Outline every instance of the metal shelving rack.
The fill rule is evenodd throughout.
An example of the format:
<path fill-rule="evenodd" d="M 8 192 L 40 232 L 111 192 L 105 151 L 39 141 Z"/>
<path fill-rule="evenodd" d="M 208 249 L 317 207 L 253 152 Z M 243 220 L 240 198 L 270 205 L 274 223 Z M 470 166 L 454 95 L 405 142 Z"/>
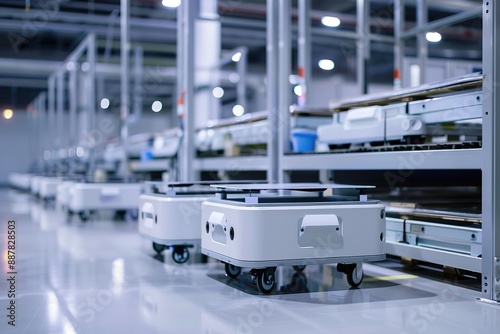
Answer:
<path fill-rule="evenodd" d="M 395 68 L 401 68 L 404 39 L 417 36 L 421 66 L 425 66 L 425 59 L 427 52 L 425 41 L 421 38 L 429 27 L 435 29 L 481 15 L 483 19 L 483 71 L 485 75 L 483 83 L 483 121 L 482 148 L 427 151 L 389 152 L 373 152 L 338 154 L 311 154 L 289 155 L 284 144 L 288 112 L 280 101 L 287 97 L 278 81 L 287 82 L 288 78 L 287 71 L 279 66 L 269 69 L 268 77 L 279 81 L 269 80 L 268 103 L 271 136 L 268 147 L 268 157 L 242 157 L 195 159 L 193 163 L 194 170 L 268 170 L 268 180 L 281 182 L 286 181 L 288 172 L 300 170 L 399 170 L 410 168 L 417 170 L 482 170 L 482 257 L 464 256 L 436 250 L 419 248 L 407 245 L 388 245 L 391 252 L 406 256 L 418 253 L 421 259 L 448 263 L 449 266 L 464 267 L 481 273 L 482 281 L 482 297 L 489 300 L 500 301 L 500 208 L 500 182 L 496 175 L 497 168 L 500 168 L 500 150 L 497 144 L 497 135 L 500 131 L 500 117 L 496 117 L 497 103 L 500 103 L 500 33 L 500 5 L 491 0 L 483 0 L 482 7 L 427 24 L 425 12 L 426 0 L 417 1 L 419 16 L 417 28 L 402 32 L 402 19 L 404 11 L 403 0 L 395 0 Z M 288 12 L 283 1 L 268 1 L 268 58 L 277 61 L 279 54 L 277 50 L 278 44 L 288 46 L 282 42 L 290 36 L 278 32 L 289 29 L 289 23 L 279 17 Z M 368 6 L 368 0 L 357 0 L 358 6 Z M 361 17 L 359 22 L 367 22 L 367 17 Z M 358 13 L 368 13 L 360 7 Z M 286 48 L 282 48 L 279 52 L 286 52 Z M 362 59 L 357 63 L 362 66 Z M 364 38 L 365 42 L 371 38 Z"/>
<path fill-rule="evenodd" d="M 411 167 L 415 170 L 455 170 L 459 169 L 482 170 L 482 230 L 483 238 L 481 258 L 456 254 L 402 244 L 388 244 L 388 252 L 409 257 L 416 255 L 421 259 L 454 265 L 459 268 L 466 267 L 482 273 L 482 294 L 485 299 L 500 301 L 500 209 L 500 183 L 495 174 L 500 163 L 500 151 L 497 142 L 497 135 L 500 131 L 500 117 L 496 117 L 497 104 L 500 100 L 500 59 L 500 36 L 497 32 L 500 27 L 500 4 L 485 0 L 482 7 L 483 25 L 483 71 L 485 75 L 483 83 L 483 122 L 482 149 L 467 149 L 424 151 L 329 154 L 285 155 L 280 157 L 282 172 L 297 170 L 371 170 L 398 169 Z M 453 18 L 454 20 L 471 18 L 478 13 L 477 9 Z M 415 33 L 425 34 L 423 25 Z M 395 22 L 395 27 L 401 27 L 400 22 Z M 403 43 L 399 42 L 395 44 L 400 48 Z M 442 24 L 434 23 L 433 27 Z M 424 2 L 419 1 L 419 6 Z M 443 24 L 451 20 L 447 19 Z M 397 35 L 402 36 L 401 31 Z"/>
<path fill-rule="evenodd" d="M 289 120 L 290 88 L 288 83 L 291 65 L 291 2 L 287 0 L 276 1 L 267 1 L 267 98 L 269 133 L 267 145 L 267 156 L 245 156 L 206 158 L 195 158 L 189 166 L 193 175 L 197 172 L 218 170 L 229 171 L 267 171 L 267 178 L 269 182 L 288 182 L 288 175 L 282 172 L 290 168 L 290 158 L 285 155 L 289 152 Z M 360 95 L 366 92 L 365 66 L 370 54 L 370 48 L 364 46 L 372 40 L 391 43 L 395 40 L 389 36 L 367 33 L 364 28 L 364 23 L 369 21 L 369 0 L 356 0 L 357 6 L 357 19 L 360 23 L 356 32 L 334 31 L 328 31 L 329 36 L 356 40 L 357 48 L 365 52 L 356 52 L 357 79 Z M 300 84 L 305 92 L 309 86 L 311 77 L 311 25 L 309 17 L 311 2 L 307 0 L 298 0 L 298 63 L 300 70 Z M 306 97 L 302 96 L 299 105 L 307 105 Z M 303 157 L 298 157 L 297 164 L 301 163 Z M 189 152 L 195 152 L 191 145 Z M 317 156 L 311 155 L 315 160 Z"/>
<path fill-rule="evenodd" d="M 485 73 L 485 79 L 483 83 L 483 130 L 482 165 L 482 225 L 483 233 L 482 272 L 482 292 L 485 299 L 500 301 L 500 209 L 500 183 L 496 174 L 500 161 L 500 146 L 497 142 L 497 136 L 500 132 L 500 119 L 496 114 L 500 100 L 500 87 L 499 83 L 500 77 L 500 37 L 498 33 L 500 26 L 500 3 L 489 0 L 483 0 L 483 73 Z"/>

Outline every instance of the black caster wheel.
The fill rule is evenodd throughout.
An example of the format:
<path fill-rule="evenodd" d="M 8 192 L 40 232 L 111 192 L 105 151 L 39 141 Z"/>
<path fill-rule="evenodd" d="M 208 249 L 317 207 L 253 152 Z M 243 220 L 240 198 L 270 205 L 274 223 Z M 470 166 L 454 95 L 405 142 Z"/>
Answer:
<path fill-rule="evenodd" d="M 233 278 L 237 278 L 241 273 L 241 267 L 236 266 L 228 263 L 225 263 L 225 272 L 228 277 Z"/>
<path fill-rule="evenodd" d="M 152 245 L 153 250 L 158 254 L 162 254 L 161 253 L 166 247 L 163 245 L 153 242 Z"/>
<path fill-rule="evenodd" d="M 139 214 L 138 210 L 130 210 L 130 216 L 132 219 L 133 220 L 137 220 L 139 216 Z"/>
<path fill-rule="evenodd" d="M 189 258 L 189 252 L 187 248 L 185 247 L 174 247 L 172 254 L 172 259 L 173 257 L 174 262 L 181 264 L 187 262 Z"/>
<path fill-rule="evenodd" d="M 79 211 L 81 212 L 78 212 L 79 217 L 82 222 L 86 222 L 89 218 L 89 214 L 84 211 Z"/>
<path fill-rule="evenodd" d="M 306 265 L 294 265 L 293 268 L 296 272 L 302 272 L 306 267 Z"/>
<path fill-rule="evenodd" d="M 275 286 L 275 272 L 276 268 L 274 267 L 269 267 L 265 269 L 260 271 L 257 276 L 257 286 L 260 292 L 267 294 L 271 293 Z"/>
<path fill-rule="evenodd" d="M 307 279 L 304 273 L 302 272 L 295 272 L 292 277 L 290 284 L 281 287 L 281 292 L 292 293 L 297 293 L 308 292 L 307 285 Z"/>
<path fill-rule="evenodd" d="M 337 270 L 346 274 L 348 284 L 352 287 L 355 288 L 359 286 L 362 283 L 364 275 L 363 274 L 362 268 L 360 265 L 359 269 L 357 265 L 355 264 L 338 264 L 337 266 Z M 362 271 L 361 272 L 361 276 L 360 274 L 358 278 L 358 270 Z"/>
<path fill-rule="evenodd" d="M 124 220 L 126 219 L 126 215 L 127 211 L 125 210 L 118 210 L 115 212 L 114 219 L 115 220 Z"/>

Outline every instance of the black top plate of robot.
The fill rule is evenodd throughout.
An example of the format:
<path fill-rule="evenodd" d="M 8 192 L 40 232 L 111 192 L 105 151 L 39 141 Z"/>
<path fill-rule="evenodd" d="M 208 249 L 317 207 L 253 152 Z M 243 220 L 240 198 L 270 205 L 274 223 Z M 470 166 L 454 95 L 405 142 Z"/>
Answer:
<path fill-rule="evenodd" d="M 328 189 L 372 189 L 376 186 L 366 185 L 358 185 L 336 184 L 307 183 L 278 183 L 256 184 L 230 184 L 212 184 L 211 187 L 215 187 L 222 191 L 227 190 L 253 191 L 270 190 L 285 190 L 296 191 L 315 192 L 324 191 Z"/>

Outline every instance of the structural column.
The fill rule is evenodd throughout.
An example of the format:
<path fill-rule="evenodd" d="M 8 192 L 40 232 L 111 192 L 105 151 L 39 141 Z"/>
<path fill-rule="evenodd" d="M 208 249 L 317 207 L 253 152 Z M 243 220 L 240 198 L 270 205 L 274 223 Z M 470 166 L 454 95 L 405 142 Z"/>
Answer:
<path fill-rule="evenodd" d="M 357 59 L 357 83 L 361 94 L 367 94 L 368 92 L 367 67 L 370 56 L 370 25 L 369 4 L 369 0 L 357 0 L 357 24 L 356 28 L 357 38 L 357 51 L 356 55 Z"/>
<path fill-rule="evenodd" d="M 192 1 L 183 1 L 178 9 L 178 39 L 178 48 L 181 48 L 177 54 L 177 66 L 181 68 L 178 85 L 180 89 L 178 108 L 178 112 L 184 132 L 180 156 L 180 169 L 179 177 L 180 181 L 189 181 L 194 179 L 193 164 L 195 151 L 194 146 L 194 113 L 195 109 L 194 88 L 195 83 L 194 72 L 194 47 L 195 33 L 194 24 L 196 16 L 196 11 L 199 0 Z"/>
<path fill-rule="evenodd" d="M 419 85 L 426 83 L 426 73 L 428 53 L 428 44 L 426 38 L 426 34 L 425 27 L 428 22 L 428 15 L 427 0 L 417 0 L 417 26 L 418 30 L 417 39 L 418 57 L 419 65 Z"/>
<path fill-rule="evenodd" d="M 279 146 L 278 136 L 279 120 L 278 97 L 278 2 L 273 0 L 267 0 L 267 25 L 267 44 L 266 49 L 267 53 L 266 57 L 267 75 L 267 104 L 269 133 L 267 147 L 267 152 L 269 160 L 269 168 L 267 176 L 268 182 L 278 182 Z"/>
<path fill-rule="evenodd" d="M 405 42 L 402 36 L 403 31 L 405 26 L 405 21 L 404 19 L 405 15 L 404 0 L 395 0 L 394 5 L 394 68 L 394 79 L 393 86 L 395 90 L 399 90 L 400 88 L 404 87 L 403 68 L 404 52 L 405 46 Z"/>
<path fill-rule="evenodd" d="M 496 174 L 500 167 L 500 152 L 497 137 L 500 133 L 500 118 L 498 114 L 500 99 L 500 33 L 500 5 L 497 1 L 483 0 L 483 71 L 485 75 L 483 85 L 483 144 L 482 151 L 483 155 L 482 182 L 482 228 L 483 232 L 482 267 L 482 286 L 481 291 L 485 299 L 500 301 L 500 180 Z"/>
<path fill-rule="evenodd" d="M 129 112 L 130 103 L 129 102 L 130 86 L 129 82 L 130 76 L 129 53 L 130 48 L 129 45 L 129 13 L 130 5 L 128 0 L 121 0 L 120 23 L 120 28 L 121 32 L 120 37 L 120 56 L 121 76 L 120 80 L 121 86 L 121 103 L 120 108 L 121 130 L 121 135 L 122 143 L 124 143 L 128 136 L 128 130 L 127 119 Z"/>
<path fill-rule="evenodd" d="M 59 150 L 64 146 L 65 134 L 66 132 L 64 128 L 64 87 L 64 73 L 62 70 L 57 73 L 56 79 L 57 77 L 57 91 L 56 89 L 57 97 L 57 109 L 56 107 L 57 113 L 57 118 L 56 123 L 57 127 L 56 132 L 56 145 Z"/>
<path fill-rule="evenodd" d="M 69 85 L 68 83 L 69 91 L 69 146 L 75 146 L 78 140 L 77 131 L 78 131 L 77 126 L 77 101 L 78 97 L 77 92 L 77 71 L 74 65 L 69 72 Z"/>
<path fill-rule="evenodd" d="M 209 119 L 220 119 L 220 110 L 219 103 L 214 103 L 215 99 L 210 88 L 215 86 L 219 81 L 219 69 L 221 42 L 220 23 L 218 12 L 218 0 L 197 0 L 193 5 L 197 5 L 199 9 L 199 15 L 195 18 L 194 27 L 194 67 L 195 87 L 198 87 L 195 92 L 194 125 L 197 128 L 206 126 Z"/>
<path fill-rule="evenodd" d="M 279 0 L 279 19 L 278 61 L 279 65 L 278 70 L 278 119 L 279 123 L 278 132 L 279 148 L 278 152 L 279 156 L 277 168 L 278 170 L 278 182 L 280 183 L 288 181 L 282 170 L 281 159 L 285 154 L 290 152 L 291 148 L 290 139 L 290 116 L 291 94 L 291 87 L 289 82 L 289 78 L 291 73 L 291 4 L 290 0 Z"/>
<path fill-rule="evenodd" d="M 300 81 L 300 85 L 302 89 L 302 93 L 298 98 L 298 105 L 303 106 L 307 105 L 307 101 L 308 89 L 310 89 L 311 73 L 311 29 L 310 14 L 311 0 L 299 0 L 298 33 L 298 76 Z"/>
<path fill-rule="evenodd" d="M 48 80 L 48 103 L 47 122 L 46 133 L 45 133 L 47 140 L 46 142 L 47 146 L 53 146 L 55 138 L 54 134 L 55 134 L 56 130 L 55 121 L 56 120 L 55 113 L 56 113 L 55 108 L 56 83 L 55 77 L 53 74 Z M 54 147 L 48 147 L 44 148 L 51 151 Z"/>

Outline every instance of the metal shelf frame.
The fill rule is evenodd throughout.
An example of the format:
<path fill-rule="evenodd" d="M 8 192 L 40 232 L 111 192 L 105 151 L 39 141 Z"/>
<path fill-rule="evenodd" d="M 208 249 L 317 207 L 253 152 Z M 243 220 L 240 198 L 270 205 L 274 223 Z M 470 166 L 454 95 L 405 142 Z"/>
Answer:
<path fill-rule="evenodd" d="M 483 298 L 500 301 L 500 183 L 496 173 L 500 165 L 500 146 L 497 141 L 497 137 L 500 132 L 500 119 L 497 115 L 500 99 L 500 36 L 497 32 L 500 28 L 500 4 L 494 1 L 483 0 L 483 71 L 485 78 L 483 84 L 483 120 L 482 177 L 482 226 L 484 238 L 483 242 L 482 265 L 482 290 Z"/>
<path fill-rule="evenodd" d="M 286 181 L 288 172 L 295 170 L 380 170 L 388 169 L 413 170 L 435 169 L 444 170 L 470 169 L 482 171 L 482 229 L 483 233 L 482 258 L 466 257 L 451 253 L 432 250 L 414 249 L 408 246 L 388 244 L 388 250 L 406 256 L 418 254 L 431 260 L 436 260 L 458 267 L 466 266 L 475 268 L 482 273 L 482 297 L 491 300 L 500 301 L 500 180 L 496 176 L 496 172 L 500 166 L 500 147 L 497 143 L 497 134 L 500 134 L 500 117 L 496 117 L 500 95 L 500 34 L 496 33 L 500 28 L 500 4 L 491 0 L 483 0 L 482 7 L 438 21 L 427 22 L 427 0 L 417 0 L 419 15 L 419 25 L 414 29 L 403 32 L 404 0 L 395 0 L 395 36 L 394 40 L 395 56 L 395 69 L 399 71 L 403 57 L 404 41 L 415 36 L 419 42 L 420 63 L 424 65 L 427 52 L 426 42 L 422 37 L 427 31 L 482 15 L 483 21 L 483 72 L 485 76 L 483 83 L 483 124 L 482 149 L 474 149 L 430 151 L 349 153 L 337 154 L 312 154 L 288 155 L 283 143 L 283 125 L 287 124 L 286 117 L 287 112 L 279 100 L 285 97 L 278 87 L 285 84 L 276 81 L 284 79 L 284 71 L 268 71 L 269 89 L 268 105 L 271 137 L 268 147 L 268 157 L 243 157 L 195 159 L 194 170 L 236 170 L 240 166 L 246 169 L 267 170 L 270 180 Z M 279 29 L 289 29 L 289 25 L 278 26 L 277 21 L 282 22 L 277 12 L 288 13 L 282 2 L 268 1 L 268 14 L 271 19 L 268 23 L 268 56 L 272 63 L 278 61 L 277 41 L 289 36 L 285 34 L 279 35 Z M 357 1 L 358 6 L 368 6 L 368 0 Z M 399 75 L 394 82 L 395 89 L 399 88 Z M 363 66 L 363 59 L 359 59 L 358 65 Z M 363 8 L 358 8 L 358 13 L 364 13 Z M 360 52 L 360 57 L 367 57 Z"/>
<path fill-rule="evenodd" d="M 500 4 L 493 1 L 484 0 L 481 12 L 483 19 L 483 71 L 485 75 L 483 83 L 483 122 L 482 149 L 474 149 L 433 151 L 387 152 L 361 153 L 288 155 L 281 156 L 280 160 L 283 173 L 294 170 L 380 170 L 389 169 L 408 170 L 408 167 L 415 170 L 436 169 L 444 170 L 463 169 L 482 170 L 482 229 L 484 237 L 482 247 L 482 258 L 477 258 L 437 250 L 425 249 L 414 246 L 388 243 L 388 252 L 402 256 L 415 257 L 458 267 L 474 268 L 482 274 L 482 297 L 489 300 L 500 301 L 500 182 L 495 173 L 500 167 L 500 147 L 497 143 L 497 136 L 500 132 L 500 117 L 496 117 L 500 95 L 500 34 L 496 33 L 500 28 Z M 426 1 L 419 1 L 420 11 L 423 16 L 419 26 L 414 31 L 402 32 L 396 28 L 395 36 L 396 70 L 402 57 L 404 39 L 414 35 L 424 35 L 428 28 L 424 11 Z M 437 27 L 478 16 L 479 10 L 475 9 L 441 22 L 430 23 L 430 27 Z M 395 0 L 396 16 L 395 27 L 402 27 L 400 20 L 404 11 L 401 0 Z M 419 49 L 426 55 L 426 48 L 422 45 Z M 425 64 L 425 60 L 421 60 L 421 64 Z"/>

